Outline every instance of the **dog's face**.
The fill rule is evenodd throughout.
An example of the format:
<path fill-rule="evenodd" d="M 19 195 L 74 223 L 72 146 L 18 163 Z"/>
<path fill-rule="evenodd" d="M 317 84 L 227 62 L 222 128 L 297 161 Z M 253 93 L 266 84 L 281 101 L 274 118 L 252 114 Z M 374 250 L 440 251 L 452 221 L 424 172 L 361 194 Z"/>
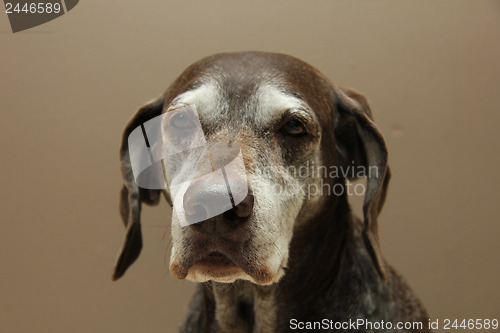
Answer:
<path fill-rule="evenodd" d="M 296 227 L 305 224 L 335 199 L 336 194 L 326 193 L 323 188 L 345 183 L 344 177 L 329 177 L 325 167 L 347 165 L 352 144 L 357 151 L 368 149 L 368 143 L 361 149 L 358 141 L 378 142 L 375 134 L 344 133 L 358 130 L 356 117 L 338 112 L 339 105 L 358 110 L 368 120 L 370 115 L 366 101 L 355 92 L 338 90 L 316 69 L 295 58 L 277 54 L 255 53 L 220 54 L 201 60 L 190 67 L 177 79 L 160 100 L 155 102 L 148 117 L 178 111 L 169 121 L 173 125 L 167 128 L 189 128 L 198 120 L 207 143 L 212 148 L 209 155 L 212 167 L 216 159 L 223 165 L 234 157 L 233 151 L 239 151 L 244 169 L 224 178 L 196 177 L 206 173 L 201 155 L 186 158 L 170 172 L 169 179 L 189 179 L 173 191 L 168 187 L 163 191 L 174 208 L 171 227 L 172 243 L 170 270 L 175 277 L 200 282 L 209 281 L 228 282 L 243 279 L 259 284 L 268 284 L 278 281 L 285 272 L 289 256 L 289 246 Z M 229 182 L 244 184 L 245 191 L 237 203 L 234 192 L 231 198 L 233 205 L 217 216 L 207 214 L 208 219 L 181 224 L 180 218 L 209 212 L 214 198 L 226 196 Z M 139 202 L 156 203 L 157 191 L 138 191 Z M 188 107 L 196 107 L 197 119 L 181 112 Z M 361 157 L 352 155 L 358 164 L 368 164 L 368 153 Z M 125 220 L 133 219 L 133 207 L 121 212 Z M 134 186 L 128 186 L 128 206 L 135 204 L 130 198 Z M 129 171 L 125 162 L 124 175 L 130 178 Z M 171 132 L 162 133 L 167 143 Z"/>
<path fill-rule="evenodd" d="M 196 78 L 191 87 L 177 96 L 164 108 L 164 112 L 186 106 L 195 105 L 207 142 L 230 142 L 237 145 L 241 150 L 246 171 L 246 179 L 249 193 L 246 199 L 232 210 L 237 213 L 244 209 L 243 217 L 225 213 L 205 222 L 182 227 L 177 216 L 185 214 L 181 209 L 190 210 L 189 203 L 174 205 L 174 210 L 178 207 L 180 211 L 173 215 L 172 228 L 173 243 L 170 268 L 175 277 L 201 282 L 209 280 L 231 282 L 237 279 L 246 279 L 263 285 L 277 281 L 283 274 L 288 258 L 288 248 L 300 211 L 310 211 L 321 199 L 319 195 L 307 201 L 304 189 L 310 182 L 318 182 L 319 177 L 297 172 L 301 166 L 321 165 L 323 159 L 319 148 L 323 131 L 317 115 L 299 91 L 288 82 L 286 77 L 272 66 L 263 67 L 261 62 L 246 61 L 234 64 L 219 60 L 204 68 L 205 74 Z M 222 229 L 224 224 L 238 225 L 228 231 L 199 232 L 203 224 L 213 224 L 207 228 Z M 197 168 L 193 159 L 191 163 L 184 163 L 177 172 L 184 175 L 188 172 L 197 173 Z M 185 198 L 193 184 L 189 182 L 176 194 L 176 198 Z M 201 190 L 216 191 L 220 185 L 215 181 Z"/>

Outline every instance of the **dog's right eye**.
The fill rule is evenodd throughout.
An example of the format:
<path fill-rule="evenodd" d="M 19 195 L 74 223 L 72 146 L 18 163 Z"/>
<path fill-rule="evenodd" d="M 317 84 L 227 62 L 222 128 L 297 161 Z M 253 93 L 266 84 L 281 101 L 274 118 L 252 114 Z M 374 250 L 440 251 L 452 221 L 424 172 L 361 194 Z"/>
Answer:
<path fill-rule="evenodd" d="M 175 127 L 173 128 L 182 129 L 186 129 L 190 128 L 194 126 L 194 124 L 188 116 L 184 114 L 180 113 L 175 115 L 170 119 L 169 125 Z"/>

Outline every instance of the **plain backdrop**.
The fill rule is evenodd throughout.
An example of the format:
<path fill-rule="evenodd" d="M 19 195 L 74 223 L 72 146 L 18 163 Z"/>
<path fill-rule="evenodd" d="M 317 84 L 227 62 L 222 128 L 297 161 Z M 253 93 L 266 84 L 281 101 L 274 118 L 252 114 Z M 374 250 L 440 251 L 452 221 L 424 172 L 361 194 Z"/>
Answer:
<path fill-rule="evenodd" d="M 140 105 L 162 93 L 183 69 L 201 57 L 223 51 L 261 50 L 293 54 L 317 67 L 337 84 L 356 88 L 370 99 L 376 121 L 387 139 L 393 176 L 385 208 L 379 220 L 383 254 L 402 273 L 425 304 L 432 319 L 500 318 L 499 212 L 500 94 L 500 2 L 455 0 L 393 1 L 304 0 L 254 1 L 213 0 L 209 1 L 111 1 L 83 0 L 67 14 L 47 24 L 13 35 L 5 12 L 0 12 L 0 213 L 0 333 L 29 332 L 175 332 L 183 320 L 195 284 L 173 279 L 168 271 L 169 224 L 171 212 L 165 201 L 158 207 L 143 209 L 144 249 L 139 259 L 119 282 L 111 282 L 112 268 L 125 233 L 118 211 L 118 194 L 122 184 L 117 153 L 123 126 Z"/>

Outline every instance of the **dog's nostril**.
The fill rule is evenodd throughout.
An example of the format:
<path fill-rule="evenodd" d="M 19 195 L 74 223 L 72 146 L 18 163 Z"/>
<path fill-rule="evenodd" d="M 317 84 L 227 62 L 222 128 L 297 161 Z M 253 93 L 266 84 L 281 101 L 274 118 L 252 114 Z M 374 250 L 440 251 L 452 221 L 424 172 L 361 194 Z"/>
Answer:
<path fill-rule="evenodd" d="M 254 197 L 252 194 L 248 194 L 243 201 L 224 214 L 224 218 L 225 217 L 229 219 L 234 218 L 232 219 L 239 218 L 247 218 L 251 215 L 253 211 L 254 201 Z"/>
<path fill-rule="evenodd" d="M 253 212 L 254 200 L 253 195 L 248 194 L 243 201 L 234 207 L 228 209 L 223 213 L 217 216 L 210 215 L 209 206 L 197 203 L 185 208 L 186 218 L 189 221 L 193 221 L 191 227 L 198 232 L 217 237 L 230 234 L 230 233 L 235 231 L 247 223 L 248 223 Z"/>

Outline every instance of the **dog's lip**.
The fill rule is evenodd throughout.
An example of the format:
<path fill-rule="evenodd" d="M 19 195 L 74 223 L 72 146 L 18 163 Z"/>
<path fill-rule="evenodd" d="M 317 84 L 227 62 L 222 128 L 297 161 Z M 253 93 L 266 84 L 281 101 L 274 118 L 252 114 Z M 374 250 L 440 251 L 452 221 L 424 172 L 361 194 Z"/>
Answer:
<path fill-rule="evenodd" d="M 236 264 L 226 255 L 218 251 L 214 251 L 194 263 L 194 265 L 200 265 L 217 267 L 230 266 L 236 266 Z"/>
<path fill-rule="evenodd" d="M 262 284 L 267 284 L 271 283 L 273 279 L 273 275 L 269 268 L 265 265 L 256 265 L 250 262 L 241 255 L 232 255 L 227 251 L 217 249 L 214 251 L 207 251 L 203 254 L 196 256 L 196 258 L 183 258 L 184 260 L 178 260 L 174 259 L 171 264 L 170 269 L 173 275 L 179 279 L 185 279 L 187 276 L 190 269 L 202 270 L 210 275 L 216 274 L 217 275 L 228 275 L 238 271 L 242 271 L 251 277 L 255 283 Z"/>
<path fill-rule="evenodd" d="M 214 251 L 194 262 L 194 263 L 188 270 L 194 271 L 209 276 L 213 278 L 225 278 L 239 274 L 242 270 L 241 266 L 236 265 L 234 261 L 224 254 L 218 251 Z"/>
<path fill-rule="evenodd" d="M 188 271 L 193 268 L 208 271 L 231 269 L 237 269 L 238 267 L 234 260 L 229 257 L 226 252 L 221 251 L 216 248 L 213 250 L 206 250 L 196 255 L 188 256 L 182 256 L 173 260 L 170 269 L 174 276 L 179 279 L 184 279 L 188 275 Z"/>

